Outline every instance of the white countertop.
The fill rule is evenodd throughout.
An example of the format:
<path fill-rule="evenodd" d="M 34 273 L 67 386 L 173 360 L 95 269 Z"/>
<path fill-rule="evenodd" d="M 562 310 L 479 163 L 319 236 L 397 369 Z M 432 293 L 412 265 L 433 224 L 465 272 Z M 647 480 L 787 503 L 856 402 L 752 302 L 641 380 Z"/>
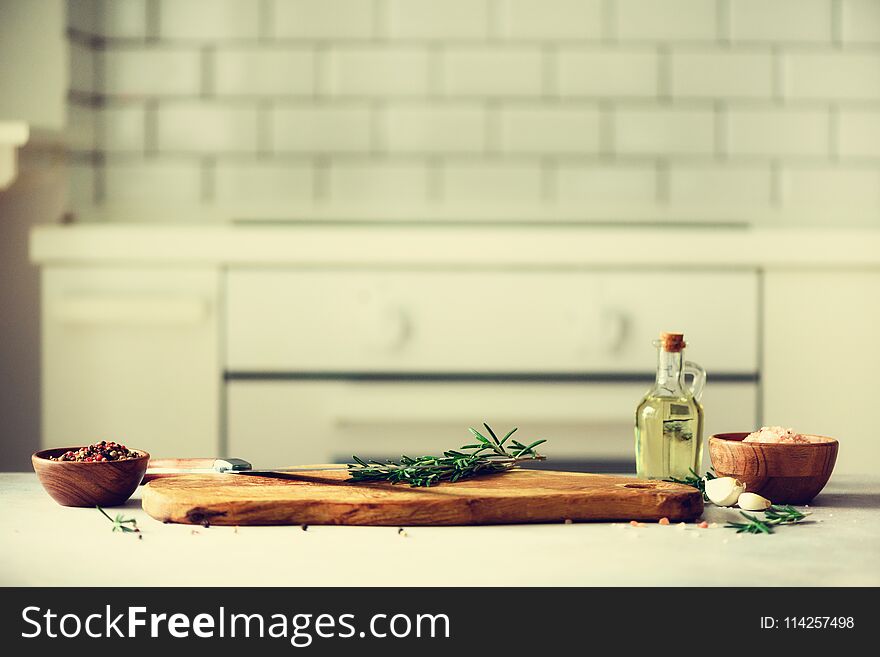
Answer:
<path fill-rule="evenodd" d="M 719 526 L 707 529 L 649 524 L 635 528 L 625 523 L 600 523 L 466 527 L 408 527 L 402 535 L 393 527 L 314 526 L 305 531 L 298 527 L 196 527 L 155 522 L 140 509 L 139 493 L 124 507 L 114 509 L 137 519 L 142 535 L 112 533 L 110 522 L 93 509 L 64 508 L 54 503 L 42 489 L 33 474 L 0 474 L 0 585 L 120 585 L 279 585 L 292 586 L 391 585 L 461 586 L 518 585 L 585 586 L 650 585 L 794 586 L 805 585 L 880 586 L 880 478 L 835 477 L 811 508 L 810 524 L 779 528 L 774 535 L 739 535 L 721 525 L 735 511 L 708 506 L 705 517 Z M 89 567 L 97 554 L 129 566 L 121 576 L 107 569 Z M 453 568 L 472 562 L 481 555 L 491 555 L 492 568 Z"/>
<path fill-rule="evenodd" d="M 31 235 L 31 259 L 38 264 L 118 264 L 122 265 L 155 264 L 186 266 L 243 265 L 422 267 L 443 266 L 473 267 L 564 268 L 614 267 L 715 268 L 760 267 L 766 269 L 807 268 L 880 268 L 880 229 L 770 229 L 711 227 L 701 228 L 654 227 L 608 228 L 582 226 L 440 225 L 337 224 L 195 225 L 102 224 L 40 225 Z"/>

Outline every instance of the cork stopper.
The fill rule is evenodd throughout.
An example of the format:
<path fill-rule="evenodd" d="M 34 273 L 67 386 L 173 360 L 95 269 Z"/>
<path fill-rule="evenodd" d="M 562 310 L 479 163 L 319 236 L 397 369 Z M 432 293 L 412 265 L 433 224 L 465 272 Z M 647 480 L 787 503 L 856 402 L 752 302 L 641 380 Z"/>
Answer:
<path fill-rule="evenodd" d="M 677 353 L 682 351 L 686 347 L 686 343 L 684 340 L 683 334 L 679 333 L 664 332 L 660 334 L 660 345 L 664 351 L 672 353 Z"/>

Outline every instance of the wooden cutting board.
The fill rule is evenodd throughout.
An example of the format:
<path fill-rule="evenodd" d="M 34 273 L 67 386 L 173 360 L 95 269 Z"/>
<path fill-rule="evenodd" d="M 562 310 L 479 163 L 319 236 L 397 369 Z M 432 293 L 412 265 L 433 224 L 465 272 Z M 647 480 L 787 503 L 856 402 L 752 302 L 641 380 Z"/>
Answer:
<path fill-rule="evenodd" d="M 702 495 L 694 488 L 678 484 L 607 475 L 531 470 L 516 470 L 502 474 L 485 476 L 426 488 L 413 488 L 398 484 L 349 482 L 346 471 L 287 474 L 285 479 L 229 474 L 182 475 L 150 481 L 142 490 L 143 510 L 159 521 L 191 524 L 242 525 L 334 524 L 345 525 L 460 525 L 572 521 L 657 520 L 666 516 L 671 522 L 695 519 L 703 512 Z"/>

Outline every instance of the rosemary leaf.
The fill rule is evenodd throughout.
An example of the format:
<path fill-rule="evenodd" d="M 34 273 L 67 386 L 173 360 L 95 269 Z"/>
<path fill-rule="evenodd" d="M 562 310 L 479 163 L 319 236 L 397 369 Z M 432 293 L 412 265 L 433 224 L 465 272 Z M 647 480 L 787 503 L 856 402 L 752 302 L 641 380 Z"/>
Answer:
<path fill-rule="evenodd" d="M 394 484 L 406 482 L 413 487 L 428 487 L 444 481 L 455 482 L 467 477 L 508 471 L 522 462 L 543 460 L 547 457 L 536 452 L 535 447 L 547 441 L 541 439 L 526 445 L 510 438 L 517 428 L 508 432 L 501 441 L 488 425 L 484 424 L 491 440 L 472 427 L 468 430 L 480 443 L 466 445 L 456 450 L 444 451 L 442 457 L 424 456 L 413 458 L 403 455 L 399 462 L 389 461 L 382 463 L 372 460 L 368 462 L 354 455 L 354 463 L 347 464 L 351 480 L 358 482 L 385 481 Z M 504 445 L 510 439 L 510 449 L 506 449 Z"/>

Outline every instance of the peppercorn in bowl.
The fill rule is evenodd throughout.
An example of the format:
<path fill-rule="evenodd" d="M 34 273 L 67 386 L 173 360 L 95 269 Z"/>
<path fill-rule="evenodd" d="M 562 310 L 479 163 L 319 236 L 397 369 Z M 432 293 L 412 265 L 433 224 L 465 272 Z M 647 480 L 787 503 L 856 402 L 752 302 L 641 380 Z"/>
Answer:
<path fill-rule="evenodd" d="M 127 501 L 141 483 L 151 455 L 141 450 L 133 450 L 113 441 L 101 441 L 84 447 L 57 448 L 38 451 L 32 455 L 32 464 L 39 480 L 47 492 L 55 501 L 64 506 L 82 507 L 119 505 Z"/>

